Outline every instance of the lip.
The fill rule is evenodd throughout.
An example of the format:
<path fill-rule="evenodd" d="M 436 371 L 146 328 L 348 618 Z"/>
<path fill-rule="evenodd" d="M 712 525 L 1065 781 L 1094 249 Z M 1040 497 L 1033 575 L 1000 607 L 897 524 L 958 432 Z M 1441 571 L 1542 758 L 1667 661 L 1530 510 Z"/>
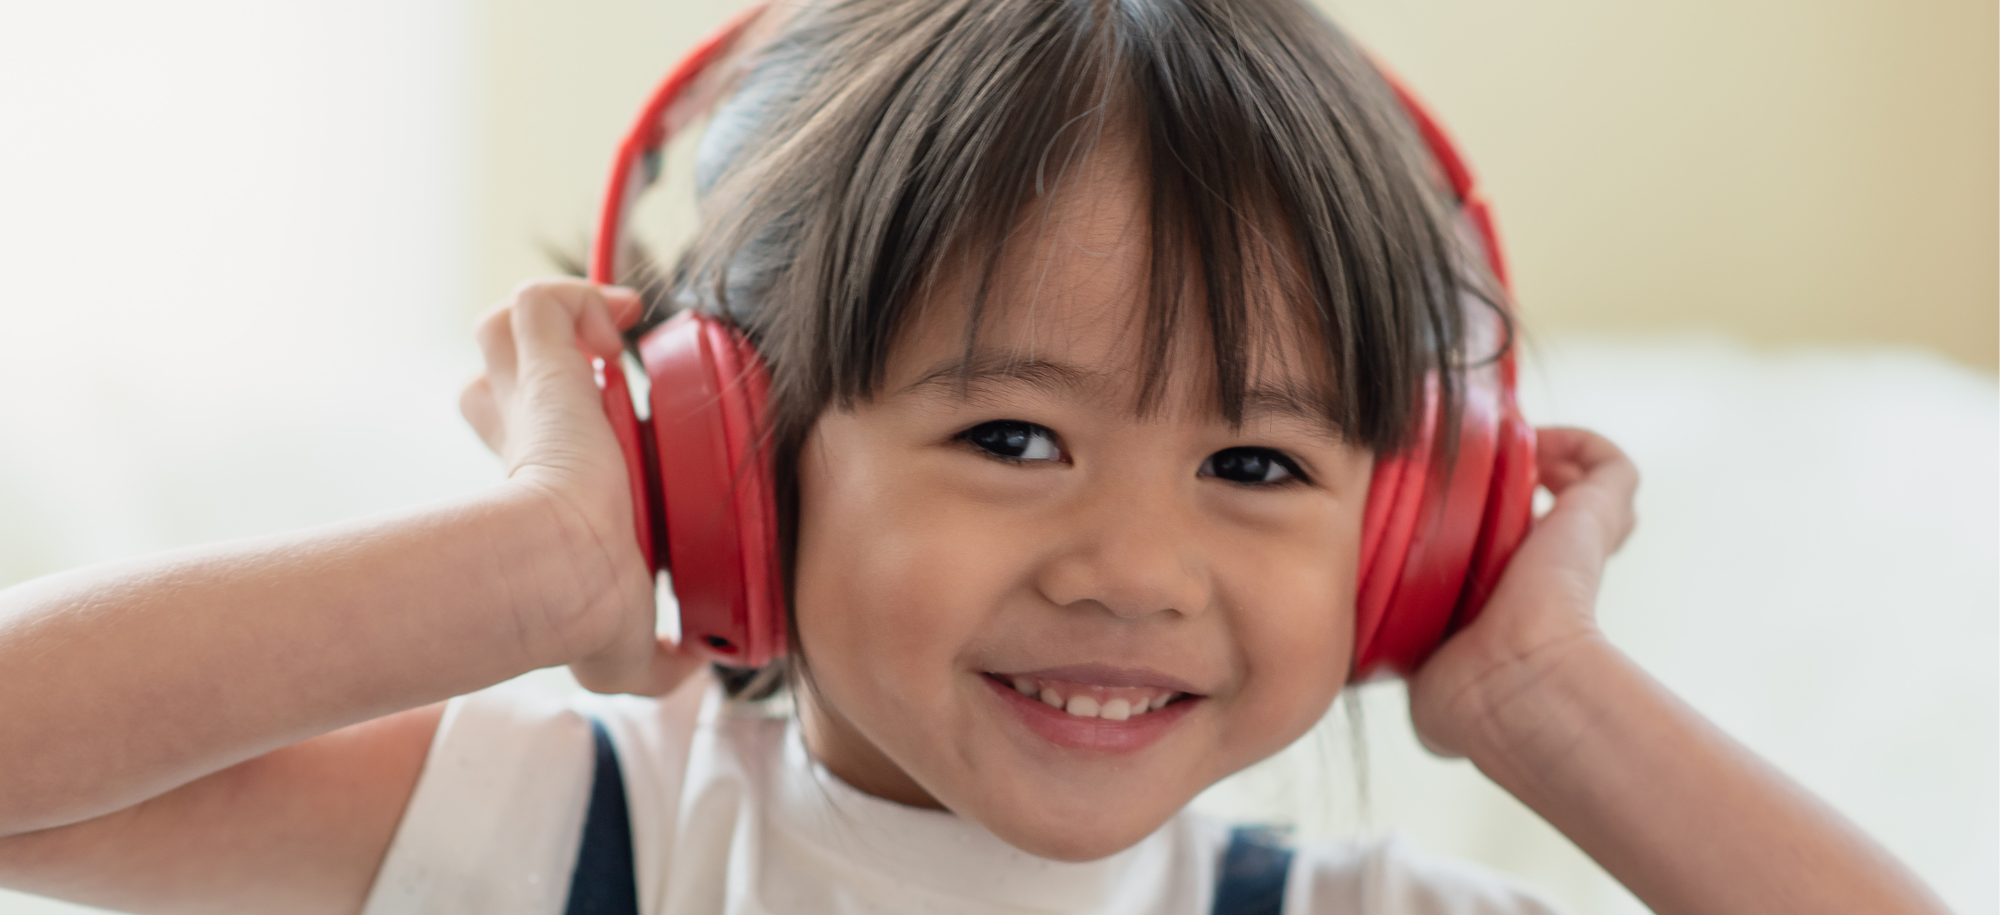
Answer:
<path fill-rule="evenodd" d="M 1034 672 L 1021 672 L 1023 676 L 1043 676 L 1053 679 L 1067 679 L 1104 686 L 1156 686 L 1190 693 L 1163 708 L 1123 721 L 1074 716 L 1022 694 L 991 675 L 980 675 L 997 699 L 1033 733 L 1049 742 L 1066 749 L 1118 754 L 1134 753 L 1155 743 L 1190 713 L 1205 698 L 1174 684 L 1179 682 L 1170 678 L 1129 682 L 1105 682 L 1076 675 L 1083 672 L 1116 670 L 1112 668 L 1070 667 Z"/>

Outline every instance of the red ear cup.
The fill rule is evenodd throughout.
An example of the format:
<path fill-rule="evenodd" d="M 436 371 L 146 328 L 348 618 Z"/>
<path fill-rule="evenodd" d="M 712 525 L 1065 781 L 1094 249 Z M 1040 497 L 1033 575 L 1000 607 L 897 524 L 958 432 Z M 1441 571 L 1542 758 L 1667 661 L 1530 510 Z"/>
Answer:
<path fill-rule="evenodd" d="M 759 447 L 769 380 L 752 344 L 725 321 L 702 312 L 681 313 L 647 334 L 637 347 L 650 383 L 650 419 L 637 419 L 623 372 L 615 365 L 602 367 L 605 403 L 632 478 L 636 525 L 641 548 L 655 571 L 669 571 L 680 608 L 681 643 L 733 667 L 759 667 L 785 654 L 787 638 L 776 555 L 777 529 L 770 463 Z"/>
<path fill-rule="evenodd" d="M 1412 672 L 1447 634 L 1471 620 L 1527 528 L 1526 498 L 1533 486 L 1531 449 L 1525 489 L 1519 471 L 1523 446 L 1532 440 L 1497 381 L 1495 367 L 1467 373 L 1458 442 L 1449 463 L 1439 462 L 1438 403 L 1434 384 L 1427 390 L 1420 439 L 1403 453 L 1379 459 L 1364 516 L 1363 566 L 1357 595 L 1355 657 L 1351 680 Z M 1366 519 L 1377 514 L 1392 520 L 1372 527 Z"/>
<path fill-rule="evenodd" d="M 1381 665 L 1380 636 L 1399 585 L 1423 508 L 1436 430 L 1437 412 L 1428 405 L 1433 398 L 1428 394 L 1415 440 L 1402 456 L 1377 459 L 1364 512 L 1363 537 L 1357 590 L 1354 664 L 1349 679 L 1360 679 L 1373 673 Z"/>
<path fill-rule="evenodd" d="M 1527 534 L 1532 518 L 1532 498 L 1538 482 L 1534 431 L 1510 401 L 1502 414 L 1494 474 L 1478 542 L 1474 549 L 1467 593 L 1447 630 L 1452 632 L 1470 623 L 1493 592 L 1509 560 Z"/>
<path fill-rule="evenodd" d="M 785 653 L 786 625 L 775 553 L 776 525 L 769 465 L 757 447 L 767 390 L 766 373 L 752 346 L 727 323 L 707 315 L 685 312 L 655 329 L 639 343 L 640 357 L 651 383 L 649 419 L 637 417 L 623 370 L 616 363 L 598 366 L 604 404 L 630 475 L 638 546 L 655 571 L 669 570 L 680 607 L 681 643 L 732 666 L 758 667 Z M 764 4 L 750 4 L 698 43 L 652 93 L 617 152 L 591 251 L 590 280 L 603 284 L 620 281 L 630 205 L 658 175 L 662 148 L 674 130 L 694 113 L 675 108 L 683 93 L 756 17 Z"/>
<path fill-rule="evenodd" d="M 753 345 L 725 321 L 701 312 L 683 312 L 648 334 L 638 346 L 651 383 L 652 429 L 668 568 L 680 606 L 681 640 L 732 666 L 758 667 L 785 653 L 786 633 L 776 559 L 777 529 L 769 459 L 759 446 L 767 389 L 766 373 Z"/>
<path fill-rule="evenodd" d="M 1510 348 L 1497 362 L 1465 371 L 1457 447 L 1448 464 L 1440 461 L 1439 406 L 1435 377 L 1427 387 L 1416 441 L 1401 453 L 1378 458 L 1364 515 L 1361 567 L 1358 579 L 1353 681 L 1414 671 L 1445 637 L 1471 622 L 1492 592 L 1509 559 L 1527 533 L 1536 475 L 1532 430 L 1519 413 L 1514 394 L 1513 356 Z M 1478 238 L 1491 273 L 1505 288 L 1506 271 L 1489 209 L 1477 191 L 1472 174 L 1436 120 L 1402 84 L 1384 70 L 1385 78 L 1409 115 L 1460 206 L 1459 216 Z"/>

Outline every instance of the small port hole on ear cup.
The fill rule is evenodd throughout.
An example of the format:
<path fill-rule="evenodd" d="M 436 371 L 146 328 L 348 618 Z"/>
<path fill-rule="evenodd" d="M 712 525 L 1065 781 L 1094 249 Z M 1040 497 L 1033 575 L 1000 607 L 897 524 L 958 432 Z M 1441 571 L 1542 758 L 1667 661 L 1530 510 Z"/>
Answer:
<path fill-rule="evenodd" d="M 716 650 L 727 653 L 734 653 L 736 649 L 734 645 L 728 640 L 719 636 L 710 635 L 703 638 L 703 641 L 710 647 Z"/>

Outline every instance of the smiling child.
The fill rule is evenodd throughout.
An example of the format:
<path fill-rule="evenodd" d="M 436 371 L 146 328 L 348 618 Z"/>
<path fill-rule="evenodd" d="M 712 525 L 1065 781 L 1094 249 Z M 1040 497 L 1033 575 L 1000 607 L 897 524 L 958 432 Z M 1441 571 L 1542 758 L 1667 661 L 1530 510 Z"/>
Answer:
<path fill-rule="evenodd" d="M 1428 389 L 1452 422 L 1467 374 L 1508 344 L 1496 283 L 1390 89 L 1356 47 L 1295 0 L 832 0 L 766 9 L 702 87 L 719 105 L 701 150 L 702 233 L 664 280 L 639 290 L 562 279 L 525 284 L 479 325 L 487 372 L 466 391 L 465 413 L 510 471 L 490 492 L 392 517 L 74 571 L 0 592 L 0 883 L 135 911 L 558 913 L 953 912 L 1548 912 L 1532 891 L 1392 842 L 1289 846 L 1188 812 L 1193 796 L 1305 735 L 1354 675 L 1359 558 L 1372 469 L 1416 438 Z M 1612 444 L 1579 429 L 1538 433 L 1540 480 L 1555 496 L 1480 614 L 1411 675 L 1412 718 L 1435 751 L 1467 756 L 1661 912 L 1930 912 L 1937 903 L 1867 839 L 1669 695 L 1599 634 L 1592 614 L 1601 567 L 1630 531 L 1636 472 Z M 686 307 L 739 327 L 771 369 L 763 451 L 774 472 L 790 653 L 766 671 L 719 670 L 655 635 L 655 582 L 638 546 L 626 469 L 589 363 Z M 644 695 L 554 702 L 494 683 L 562 663 L 593 691 Z"/>

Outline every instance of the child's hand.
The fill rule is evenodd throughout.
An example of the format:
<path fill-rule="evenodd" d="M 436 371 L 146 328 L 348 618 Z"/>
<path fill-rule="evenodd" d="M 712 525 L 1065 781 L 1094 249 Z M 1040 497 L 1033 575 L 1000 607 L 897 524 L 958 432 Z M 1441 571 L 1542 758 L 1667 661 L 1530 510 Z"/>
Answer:
<path fill-rule="evenodd" d="M 655 635 L 654 578 L 637 545 L 626 465 L 602 406 L 589 356 L 615 361 L 622 351 L 618 329 L 637 320 L 642 305 L 636 292 L 618 287 L 598 287 L 580 280 L 547 280 L 528 283 L 481 319 L 476 332 L 487 371 L 468 386 L 460 402 L 465 417 L 506 464 L 510 484 L 546 507 L 550 523 L 561 526 L 584 594 L 550 594 L 547 619 L 525 621 L 522 631 L 555 633 L 555 653 L 569 663 L 580 684 L 595 691 L 664 695 L 701 665 L 698 659 Z"/>
<path fill-rule="evenodd" d="M 1474 623 L 1448 640 L 1410 680 L 1411 715 L 1421 738 L 1435 752 L 1467 756 L 1490 778 L 1560 830 L 1657 913 L 1943 913 L 1943 908 L 1915 878 L 1853 826 L 1684 704 L 1602 637 L 1593 608 L 1603 566 L 1632 530 L 1636 469 L 1612 443 L 1585 430 L 1539 429 L 1537 448 L 1541 482 L 1557 497 L 1510 562 L 1492 598 Z"/>
<path fill-rule="evenodd" d="M 1419 736 L 1434 753 L 1464 755 L 1472 732 L 1498 707 L 1523 694 L 1573 646 L 1600 639 L 1595 619 L 1595 598 L 1605 562 L 1634 528 L 1633 496 L 1637 485 L 1637 470 L 1615 445 L 1598 435 L 1581 429 L 1547 428 L 1538 430 L 1537 451 L 1540 482 L 1556 496 L 1554 507 L 1539 520 L 1512 559 L 1492 597 L 1474 623 L 1450 638 L 1410 680 L 1411 714 Z"/>

